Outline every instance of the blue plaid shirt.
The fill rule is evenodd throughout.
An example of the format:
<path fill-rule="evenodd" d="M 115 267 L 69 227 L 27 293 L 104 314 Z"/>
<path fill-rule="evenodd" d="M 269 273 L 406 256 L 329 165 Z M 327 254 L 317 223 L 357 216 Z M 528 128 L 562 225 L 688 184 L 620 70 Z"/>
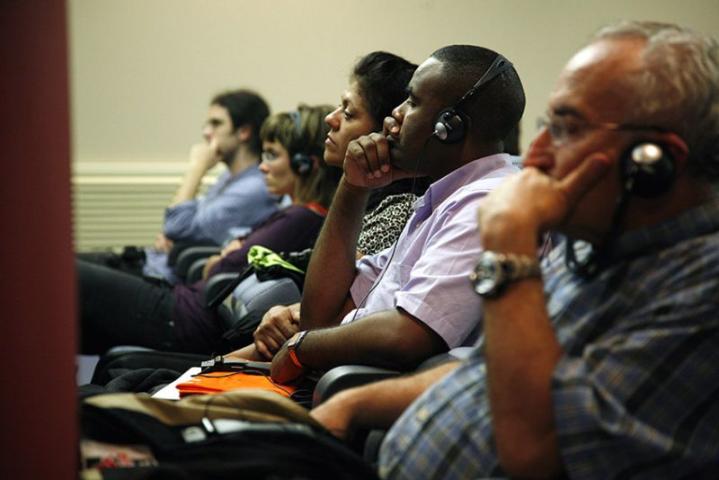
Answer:
<path fill-rule="evenodd" d="M 592 280 L 581 279 L 566 270 L 561 246 L 546 259 L 543 272 L 548 310 L 557 336 L 565 352 L 553 375 L 554 411 L 559 447 L 567 474 L 571 479 L 656 478 L 719 478 L 719 201 L 714 201 L 659 225 L 625 234 L 616 242 L 611 264 Z M 393 479 L 461 479 L 505 476 L 498 462 L 491 423 L 484 358 L 478 348 L 473 357 L 421 396 L 392 427 L 380 451 L 380 476 Z"/>

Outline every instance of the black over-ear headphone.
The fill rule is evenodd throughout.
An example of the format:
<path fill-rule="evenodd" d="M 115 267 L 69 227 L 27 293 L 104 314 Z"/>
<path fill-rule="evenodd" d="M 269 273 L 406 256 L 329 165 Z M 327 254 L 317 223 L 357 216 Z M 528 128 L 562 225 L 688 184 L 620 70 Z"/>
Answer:
<path fill-rule="evenodd" d="M 292 153 L 290 157 L 290 166 L 293 172 L 301 177 L 305 177 L 311 174 L 314 166 L 314 163 L 310 155 L 302 151 Z M 299 111 L 293 111 L 289 113 L 294 122 L 296 135 L 300 139 L 302 135 L 301 122 L 301 116 Z"/>
<path fill-rule="evenodd" d="M 580 261 L 576 257 L 574 245 L 575 241 L 571 238 L 567 238 L 566 247 L 566 263 L 569 270 L 585 278 L 590 278 L 600 271 L 611 254 L 614 240 L 619 233 L 621 223 L 627 208 L 629 198 L 633 195 L 643 198 L 651 198 L 656 197 L 668 191 L 671 187 L 675 178 L 675 160 L 666 146 L 656 142 L 643 141 L 633 144 L 625 150 L 620 158 L 621 177 L 623 189 L 619 196 L 613 213 L 609 231 L 606 242 L 597 250 L 592 250 L 589 255 Z"/>
<path fill-rule="evenodd" d="M 460 141 L 465 137 L 471 118 L 464 112 L 460 108 L 462 104 L 468 100 L 479 91 L 480 87 L 485 85 L 502 73 L 512 67 L 512 63 L 499 53 L 490 66 L 474 85 L 461 98 L 454 106 L 446 108 L 440 112 L 436 120 L 433 134 L 440 142 L 448 144 L 456 143 Z"/>
<path fill-rule="evenodd" d="M 620 159 L 623 185 L 626 192 L 644 198 L 656 197 L 668 191 L 674 182 L 675 174 L 675 161 L 668 149 L 660 143 L 650 142 L 640 142 L 632 145 L 625 151 Z"/>

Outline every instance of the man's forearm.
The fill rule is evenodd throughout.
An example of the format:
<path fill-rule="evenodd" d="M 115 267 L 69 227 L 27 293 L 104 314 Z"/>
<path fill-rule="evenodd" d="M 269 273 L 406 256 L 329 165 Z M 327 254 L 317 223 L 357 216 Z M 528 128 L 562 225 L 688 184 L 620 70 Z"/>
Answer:
<path fill-rule="evenodd" d="M 551 376 L 561 352 L 546 312 L 541 281 L 532 278 L 513 286 L 499 300 L 484 300 L 485 355 L 487 362 L 489 396 L 499 455 L 503 467 L 513 476 L 522 476 L 534 472 L 550 471 L 555 475 L 560 465 L 554 428 L 551 388 Z"/>
<path fill-rule="evenodd" d="M 457 368 L 460 363 L 455 361 L 447 363 L 423 372 L 407 376 L 385 380 L 354 388 L 341 392 L 328 400 L 327 411 L 334 413 L 335 409 L 346 412 L 350 424 L 346 426 L 351 430 L 359 428 L 389 428 L 409 406 L 416 399 L 426 390 Z M 311 413 L 323 422 L 323 407 L 321 406 Z"/>
<path fill-rule="evenodd" d="M 306 337 L 298 353 L 301 362 L 311 368 L 325 370 L 339 365 L 354 364 L 367 365 L 402 370 L 410 370 L 429 357 L 447 351 L 447 346 L 441 337 L 422 323 L 403 312 L 396 310 L 387 310 L 339 327 L 311 331 Z"/>
<path fill-rule="evenodd" d="M 355 277 L 355 260 L 356 244 L 370 190 L 349 185 L 343 177 L 336 192 L 331 208 L 313 252 L 305 281 L 302 304 L 301 329 L 312 329 L 334 325 L 339 322 L 350 288 Z"/>
<path fill-rule="evenodd" d="M 500 297 L 483 301 L 483 318 L 485 339 L 484 350 L 487 365 L 488 387 L 496 442 L 501 465 L 510 476 L 554 476 L 562 472 L 554 427 L 551 388 L 551 379 L 554 368 L 562 354 L 561 348 L 556 339 L 546 308 L 542 281 L 538 278 L 528 278 L 508 285 Z M 536 255 L 536 233 L 533 228 L 525 229 L 519 224 L 494 229 L 486 228 L 482 233 L 483 243 L 487 249 L 532 257 Z"/>
<path fill-rule="evenodd" d="M 190 168 L 186 174 L 181 185 L 178 189 L 174 197 L 170 206 L 174 206 L 186 201 L 194 199 L 204 176 L 206 172 L 206 168 L 198 162 L 196 162 L 191 164 Z"/>

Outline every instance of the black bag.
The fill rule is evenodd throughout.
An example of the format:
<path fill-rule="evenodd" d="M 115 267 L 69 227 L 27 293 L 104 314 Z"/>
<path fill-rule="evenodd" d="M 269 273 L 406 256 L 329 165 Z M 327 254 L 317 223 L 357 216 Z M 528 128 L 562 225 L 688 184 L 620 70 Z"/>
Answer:
<path fill-rule="evenodd" d="M 176 402 L 149 398 L 145 395 L 127 394 L 100 395 L 83 401 L 80 408 L 82 433 L 81 454 L 82 478 L 91 479 L 333 479 L 348 480 L 377 478 L 372 468 L 346 446 L 326 432 L 301 408 L 286 398 L 267 392 L 232 392 L 221 395 L 192 397 Z M 93 452 L 103 452 L 104 457 L 93 467 Z"/>
<path fill-rule="evenodd" d="M 203 361 L 207 359 L 207 355 L 203 355 L 175 352 L 167 352 L 154 350 L 142 347 L 127 347 L 115 347 L 101 357 L 94 371 L 91 383 L 97 385 L 105 386 L 111 381 L 136 370 L 148 368 L 155 369 L 164 369 L 179 372 L 171 381 L 189 368 L 197 366 Z M 146 390 L 125 389 L 115 391 L 144 391 Z"/>
<path fill-rule="evenodd" d="M 111 251 L 89 252 L 80 252 L 76 254 L 76 258 L 92 263 L 105 266 L 117 270 L 136 276 L 142 276 L 146 257 L 143 247 L 125 246 L 121 253 L 115 253 Z"/>

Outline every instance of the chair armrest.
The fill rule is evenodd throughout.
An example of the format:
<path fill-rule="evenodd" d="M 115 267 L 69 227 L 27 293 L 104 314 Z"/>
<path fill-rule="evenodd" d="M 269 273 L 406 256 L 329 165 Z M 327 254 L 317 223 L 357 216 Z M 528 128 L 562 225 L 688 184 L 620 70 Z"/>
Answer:
<path fill-rule="evenodd" d="M 315 388 L 313 398 L 313 405 L 316 406 L 325 401 L 335 394 L 342 390 L 389 378 L 399 376 L 402 372 L 370 366 L 352 365 L 347 365 L 334 368 L 322 375 Z M 447 352 L 433 356 L 421 363 L 416 371 L 427 370 L 448 362 L 466 359 L 474 349 L 473 347 L 458 347 Z"/>
<path fill-rule="evenodd" d="M 175 272 L 178 277 L 183 279 L 186 278 L 190 268 L 195 261 L 201 258 L 206 258 L 221 252 L 221 248 L 217 246 L 195 246 L 193 247 L 185 248 L 177 257 L 175 264 Z"/>
<path fill-rule="evenodd" d="M 317 406 L 338 392 L 346 389 L 389 378 L 398 376 L 401 372 L 375 367 L 356 365 L 345 365 L 331 369 L 322 376 L 315 387 L 313 395 L 313 406 Z"/>
<path fill-rule="evenodd" d="M 203 276 L 204 269 L 207 263 L 208 263 L 209 257 L 203 257 L 195 260 L 189 268 L 184 278 L 184 284 L 192 284 L 198 281 L 202 280 Z"/>
<path fill-rule="evenodd" d="M 252 333 L 260 322 L 267 311 L 275 305 L 290 305 L 301 301 L 301 292 L 293 280 L 289 278 L 279 278 L 262 281 L 258 279 L 257 275 L 253 274 L 242 280 L 232 293 L 235 299 L 233 312 L 234 320 L 228 327 L 236 330 L 240 333 Z"/>
<path fill-rule="evenodd" d="M 224 294 L 221 292 L 226 289 L 234 282 L 236 282 L 241 273 L 227 272 L 229 273 L 221 273 L 211 276 L 207 281 L 204 288 L 204 305 L 207 307 L 216 306 L 220 304 L 225 298 L 231 294 L 232 290 L 227 290 Z M 222 294 L 224 295 L 222 299 L 217 297 Z"/>
<path fill-rule="evenodd" d="M 217 245 L 212 243 L 202 243 L 183 241 L 175 241 L 167 257 L 167 262 L 169 266 L 174 268 L 177 262 L 178 258 L 182 253 L 188 249 L 198 247 L 206 247 L 221 248 Z"/>

